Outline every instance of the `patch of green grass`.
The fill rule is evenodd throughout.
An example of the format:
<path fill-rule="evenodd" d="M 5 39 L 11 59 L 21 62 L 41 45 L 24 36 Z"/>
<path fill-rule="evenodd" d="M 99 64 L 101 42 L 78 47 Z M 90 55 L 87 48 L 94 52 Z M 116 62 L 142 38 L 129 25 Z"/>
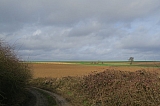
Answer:
<path fill-rule="evenodd" d="M 134 61 L 132 65 L 131 66 L 129 61 L 74 61 L 76 62 L 71 62 L 69 63 L 74 63 L 84 65 L 99 66 L 126 66 L 135 67 L 133 66 L 142 67 L 160 67 L 159 61 L 156 62 L 152 61 Z M 154 62 L 152 64 L 148 64 L 148 62 Z"/>
<path fill-rule="evenodd" d="M 128 66 L 132 67 L 136 66 L 141 67 L 160 67 L 160 65 L 159 61 L 133 61 L 133 63 L 131 66 L 129 61 L 32 61 L 30 62 L 25 62 L 28 63 L 43 63 L 56 62 L 69 63 L 73 64 L 71 63 L 76 64 L 83 65 L 98 66 Z M 148 64 L 149 62 L 153 62 L 153 64 Z"/>

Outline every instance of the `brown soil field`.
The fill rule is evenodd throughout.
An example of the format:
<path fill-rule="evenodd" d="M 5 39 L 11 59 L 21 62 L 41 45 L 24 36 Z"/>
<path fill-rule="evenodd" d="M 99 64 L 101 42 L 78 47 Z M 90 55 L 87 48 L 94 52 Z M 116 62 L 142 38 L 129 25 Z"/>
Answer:
<path fill-rule="evenodd" d="M 158 70 L 158 68 L 150 67 L 146 68 L 148 67 L 144 67 L 128 66 L 96 66 L 77 64 L 73 64 L 57 63 L 29 63 L 30 67 L 31 66 L 33 74 L 33 78 L 43 77 L 47 77 L 58 78 L 69 76 L 79 76 L 86 75 L 93 72 L 99 72 L 103 71 L 107 69 L 111 69 L 125 71 L 133 71 L 140 70 L 144 69 L 148 71 L 157 71 L 159 73 L 157 70 Z"/>

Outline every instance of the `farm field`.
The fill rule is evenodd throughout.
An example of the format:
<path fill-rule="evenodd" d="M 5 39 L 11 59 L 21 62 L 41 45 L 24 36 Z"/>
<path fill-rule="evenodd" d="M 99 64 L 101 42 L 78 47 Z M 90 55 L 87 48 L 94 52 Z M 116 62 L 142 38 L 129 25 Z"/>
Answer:
<path fill-rule="evenodd" d="M 128 61 L 124 61 L 118 62 L 120 61 L 114 62 L 115 61 L 105 62 L 101 63 L 103 62 L 96 63 L 87 61 L 81 62 L 77 61 L 79 62 L 66 61 L 68 62 L 31 62 L 28 64 L 32 67 L 33 71 L 33 78 L 43 77 L 47 77 L 58 78 L 70 76 L 81 76 L 89 74 L 93 72 L 101 72 L 107 69 L 111 69 L 125 71 L 133 71 L 140 70 L 144 69 L 148 71 L 157 71 L 159 73 L 160 62 L 151 62 L 153 61 L 145 62 L 134 62 L 133 65 L 130 65 Z"/>
<path fill-rule="evenodd" d="M 159 62 L 135 62 L 131 65 L 127 62 L 98 62 L 100 63 L 94 62 L 88 62 L 83 62 L 31 62 L 30 65 L 33 69 L 33 75 L 34 79 L 29 83 L 33 86 L 44 89 L 49 90 L 61 95 L 65 98 L 74 106 L 131 106 L 158 106 L 160 103 L 160 81 Z M 159 73 L 158 74 L 150 71 L 155 71 Z M 98 73 L 91 73 L 96 71 Z M 76 76 L 81 76 L 83 77 L 74 77 Z M 89 75 L 85 77 L 84 75 Z"/>

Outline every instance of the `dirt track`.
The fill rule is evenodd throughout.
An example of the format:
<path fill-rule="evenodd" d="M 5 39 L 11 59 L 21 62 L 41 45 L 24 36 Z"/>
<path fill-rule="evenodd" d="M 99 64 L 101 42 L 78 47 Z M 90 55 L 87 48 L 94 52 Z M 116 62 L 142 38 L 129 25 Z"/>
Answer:
<path fill-rule="evenodd" d="M 32 95 L 36 98 L 34 99 L 30 99 L 30 101 L 28 101 L 27 106 L 48 106 L 48 102 L 45 96 L 39 92 L 35 89 L 34 88 L 30 88 L 28 89 L 31 94 L 32 92 Z"/>
<path fill-rule="evenodd" d="M 48 94 L 56 100 L 58 106 L 73 106 L 70 104 L 62 97 L 61 96 L 51 92 L 38 88 L 33 87 L 28 89 L 30 93 L 32 93 L 35 97 L 37 99 L 33 99 L 37 101 L 30 100 L 32 101 L 29 101 L 30 103 L 29 102 L 27 106 L 48 106 L 49 103 L 48 102 L 46 98 L 43 94 L 38 91 L 40 91 L 44 92 Z"/>

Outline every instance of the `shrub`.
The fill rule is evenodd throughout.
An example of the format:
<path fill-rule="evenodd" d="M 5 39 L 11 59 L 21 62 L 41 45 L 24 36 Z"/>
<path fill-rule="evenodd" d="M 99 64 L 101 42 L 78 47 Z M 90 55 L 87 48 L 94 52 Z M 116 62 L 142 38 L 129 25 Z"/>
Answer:
<path fill-rule="evenodd" d="M 25 63 L 21 62 L 20 61 L 16 56 L 12 49 L 9 45 L 5 44 L 2 42 L 0 42 L 0 102 L 1 104 L 12 105 L 16 104 L 20 99 L 18 99 L 18 96 L 23 92 L 26 85 L 28 81 L 31 77 L 30 67 Z"/>
<path fill-rule="evenodd" d="M 140 70 L 134 72 L 115 70 L 105 70 L 105 71 L 97 73 L 92 73 L 88 75 L 80 77 L 69 77 L 71 76 L 60 78 L 42 78 L 34 79 L 31 84 L 35 86 L 55 92 L 63 96 L 64 97 L 75 106 L 156 106 L 160 105 L 160 80 L 157 73 L 155 72 Z"/>
<path fill-rule="evenodd" d="M 84 77 L 84 81 L 82 84 L 82 89 L 81 94 L 82 92 L 86 99 L 89 103 L 91 106 L 91 104 L 95 106 L 99 105 L 102 106 L 158 106 L 160 103 L 160 81 L 157 75 L 157 73 L 154 73 L 148 72 L 144 70 L 139 70 L 135 72 L 120 71 L 110 70 L 106 70 L 106 71 L 99 73 L 90 74 L 90 75 Z"/>

